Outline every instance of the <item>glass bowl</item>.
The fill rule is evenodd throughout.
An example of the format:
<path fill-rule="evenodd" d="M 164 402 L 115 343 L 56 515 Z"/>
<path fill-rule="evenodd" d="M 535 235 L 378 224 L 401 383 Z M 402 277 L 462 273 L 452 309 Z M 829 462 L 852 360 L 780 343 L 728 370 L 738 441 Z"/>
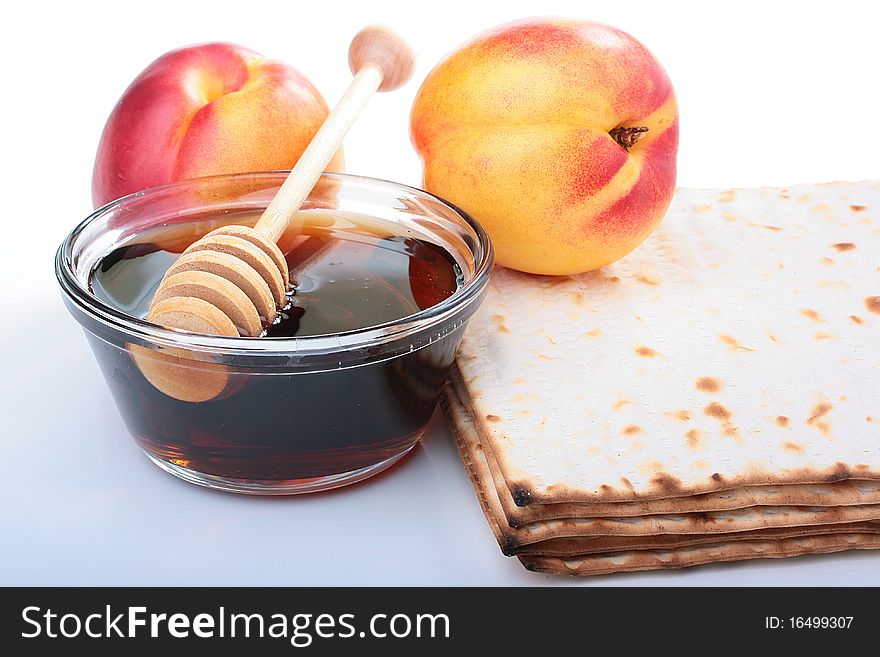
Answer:
<path fill-rule="evenodd" d="M 404 456 L 417 443 L 432 415 L 466 325 L 484 297 L 493 261 L 492 247 L 484 230 L 467 214 L 425 191 L 385 181 L 342 174 L 325 174 L 303 207 L 367 216 L 394 225 L 397 232 L 443 247 L 460 267 L 462 284 L 443 302 L 392 322 L 341 333 L 289 338 L 231 338 L 168 330 L 106 304 L 90 290 L 89 276 L 104 256 L 121 246 L 136 244 L 139 233 L 172 227 L 186 244 L 246 211 L 257 213 L 264 209 L 286 176 L 285 171 L 219 176 L 181 181 L 124 197 L 96 211 L 69 234 L 57 252 L 55 266 L 65 305 L 82 327 L 127 428 L 146 455 L 159 467 L 189 482 L 232 492 L 259 494 L 290 494 L 317 491 L 353 483 L 378 473 Z M 222 393 L 207 401 L 180 401 L 151 386 L 137 365 L 151 358 L 179 377 L 221 378 Z"/>

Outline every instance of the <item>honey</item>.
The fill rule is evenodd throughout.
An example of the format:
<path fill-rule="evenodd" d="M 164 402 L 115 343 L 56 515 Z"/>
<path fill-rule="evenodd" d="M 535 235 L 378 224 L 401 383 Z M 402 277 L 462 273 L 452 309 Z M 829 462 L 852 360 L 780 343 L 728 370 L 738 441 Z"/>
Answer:
<path fill-rule="evenodd" d="M 218 398 L 196 403 L 177 400 L 157 390 L 141 373 L 129 350 L 120 349 L 90 335 L 91 344 L 128 428 L 145 451 L 161 465 L 182 468 L 205 476 L 271 487 L 275 483 L 301 482 L 375 467 L 401 456 L 419 439 L 430 417 L 453 359 L 457 338 L 441 338 L 410 352 L 381 358 L 381 344 L 366 364 L 355 366 L 323 366 L 307 372 L 293 371 L 267 374 L 242 367 L 231 369 L 232 386 Z M 293 275 L 287 304 L 276 321 L 266 325 L 263 340 L 280 341 L 317 336 L 331 336 L 391 323 L 442 303 L 463 284 L 462 274 L 453 257 L 443 248 L 403 232 L 400 226 L 357 215 L 312 211 L 304 227 L 279 241 Z M 103 257 L 93 269 L 88 284 L 92 294 L 109 306 L 142 319 L 164 272 L 186 246 L 214 227 L 228 223 L 253 224 L 258 215 L 240 212 L 209 217 L 182 238 L 177 226 L 150 229 Z"/>

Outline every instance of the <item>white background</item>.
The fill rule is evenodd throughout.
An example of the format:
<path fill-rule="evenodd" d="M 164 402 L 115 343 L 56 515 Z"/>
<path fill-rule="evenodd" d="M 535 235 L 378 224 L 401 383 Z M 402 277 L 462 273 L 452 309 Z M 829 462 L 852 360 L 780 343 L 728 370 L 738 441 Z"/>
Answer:
<path fill-rule="evenodd" d="M 17 2 L 6 5 L 0 26 L 0 120 L 3 211 L 0 245 L 0 412 L 0 583 L 169 584 L 528 584 L 570 582 L 527 573 L 499 554 L 439 417 L 420 449 L 400 466 L 371 483 L 325 495 L 271 501 L 212 493 L 177 481 L 147 463 L 127 437 L 82 336 L 62 307 L 52 273 L 52 255 L 65 234 L 91 210 L 90 183 L 94 154 L 105 119 L 130 80 L 162 52 L 187 44 L 216 40 L 233 41 L 296 66 L 312 80 L 332 105 L 349 80 L 346 58 L 348 39 L 364 24 L 384 21 L 408 37 L 421 56 L 413 82 L 399 92 L 374 98 L 346 141 L 347 171 L 419 185 L 421 168 L 407 136 L 409 106 L 420 82 L 441 56 L 478 31 L 508 20 L 539 14 L 592 18 L 620 27 L 642 40 L 665 66 L 677 91 L 681 110 L 680 186 L 715 187 L 771 185 L 871 178 L 880 175 L 880 109 L 878 11 L 870 2 L 651 2 L 475 1 L 198 2 L 154 0 L 148 3 L 94 2 Z M 848 555 L 697 568 L 686 571 L 592 579 L 580 584 L 879 584 L 880 562 L 875 554 Z"/>

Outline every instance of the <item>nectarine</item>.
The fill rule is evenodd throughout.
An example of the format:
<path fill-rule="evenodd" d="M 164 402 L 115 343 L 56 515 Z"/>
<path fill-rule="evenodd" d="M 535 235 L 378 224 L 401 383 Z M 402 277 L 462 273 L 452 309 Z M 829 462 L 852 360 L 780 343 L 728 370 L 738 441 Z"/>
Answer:
<path fill-rule="evenodd" d="M 588 21 L 534 19 L 498 27 L 474 38 L 435 67 L 418 92 L 411 114 L 411 136 L 424 164 L 424 187 L 456 204 L 476 217 L 491 235 L 499 264 L 535 274 L 570 274 L 595 269 L 622 257 L 643 241 L 666 212 L 675 186 L 679 110 L 669 78 L 652 54 L 634 38 L 614 28 Z"/>
<path fill-rule="evenodd" d="M 265 58 L 249 49 L 226 43 L 210 43 L 173 50 L 154 61 L 132 82 L 111 113 L 100 141 L 93 176 L 93 200 L 96 206 L 135 191 L 176 180 L 216 174 L 291 169 L 327 115 L 329 109 L 318 91 L 303 74 L 286 64 Z M 343 161 L 339 152 L 328 169 L 342 171 Z"/>

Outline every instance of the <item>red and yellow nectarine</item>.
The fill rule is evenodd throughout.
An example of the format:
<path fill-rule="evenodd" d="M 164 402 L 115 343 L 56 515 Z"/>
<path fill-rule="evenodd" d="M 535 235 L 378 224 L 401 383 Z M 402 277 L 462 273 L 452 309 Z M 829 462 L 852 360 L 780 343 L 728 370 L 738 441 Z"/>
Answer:
<path fill-rule="evenodd" d="M 435 67 L 418 92 L 411 114 L 411 138 L 424 163 L 424 187 L 456 204 L 476 217 L 491 235 L 499 264 L 535 274 L 569 274 L 595 269 L 620 258 L 640 244 L 663 217 L 675 187 L 679 111 L 669 78 L 652 54 L 634 38 L 614 28 L 587 21 L 534 19 L 499 27 L 474 38 Z"/>
<path fill-rule="evenodd" d="M 171 181 L 214 174 L 291 169 L 327 115 L 329 109 L 318 91 L 301 72 L 283 63 L 265 58 L 251 50 L 227 43 L 210 43 L 173 50 L 151 63 L 129 86 L 109 116 L 99 145 L 93 176 L 93 201 L 97 207 L 128 193 Z M 340 151 L 329 166 L 329 170 L 342 171 L 343 161 Z"/>

